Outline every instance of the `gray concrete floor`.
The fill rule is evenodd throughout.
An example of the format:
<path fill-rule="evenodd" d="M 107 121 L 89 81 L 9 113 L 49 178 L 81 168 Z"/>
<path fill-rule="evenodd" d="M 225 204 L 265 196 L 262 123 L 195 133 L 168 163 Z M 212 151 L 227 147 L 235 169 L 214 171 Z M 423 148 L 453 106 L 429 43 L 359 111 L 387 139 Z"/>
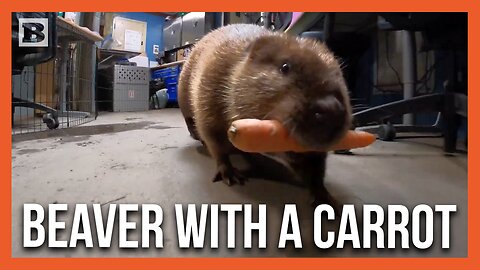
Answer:
<path fill-rule="evenodd" d="M 319 257 L 378 256 L 398 257 L 405 256 L 420 257 L 467 256 L 467 154 L 443 155 L 440 138 L 418 139 L 404 139 L 393 142 L 378 142 L 366 148 L 354 150 L 354 155 L 329 155 L 326 185 L 335 197 L 344 203 L 352 203 L 360 208 L 362 204 L 402 204 L 410 207 L 423 203 L 431 205 L 440 204 L 457 204 L 458 210 L 451 220 L 451 248 L 445 251 L 440 248 L 440 223 L 435 219 L 435 238 L 433 247 L 423 251 L 414 248 L 407 250 L 389 250 L 371 249 L 360 251 L 351 248 L 322 250 L 314 247 L 312 231 L 313 209 L 309 206 L 308 190 L 288 183 L 262 179 L 252 179 L 243 186 L 228 186 L 222 183 L 214 183 L 210 181 L 215 171 L 214 162 L 206 155 L 200 144 L 189 137 L 178 108 L 138 113 L 102 113 L 97 120 L 75 128 L 13 136 L 12 155 L 13 236 L 12 253 L 13 257 L 116 257 L 173 257 L 196 256 L 222 257 L 233 256 L 289 257 L 296 256 Z M 126 250 L 117 248 L 104 249 L 79 247 L 68 249 L 52 249 L 46 248 L 26 249 L 22 247 L 22 204 L 32 202 L 47 205 L 51 203 L 67 203 L 72 210 L 75 203 L 99 203 L 107 205 L 111 203 L 155 203 L 161 205 L 164 211 L 164 248 Z M 220 219 L 220 249 L 214 250 L 209 248 L 181 250 L 177 246 L 174 203 L 250 203 L 255 206 L 262 202 L 267 204 L 268 225 L 267 246 L 265 250 L 239 248 L 232 250 L 226 248 L 226 223 L 224 215 Z M 299 213 L 303 244 L 303 249 L 295 250 L 290 246 L 282 250 L 276 248 L 284 203 L 296 203 Z M 243 247 L 243 218 L 239 215 L 237 223 L 237 247 Z M 59 220 L 72 220 L 73 211 L 69 211 L 65 216 L 59 216 Z M 114 229 L 112 245 L 116 245 L 118 230 Z M 332 229 L 339 227 L 337 221 L 325 227 Z M 128 236 L 134 239 L 141 239 L 139 232 Z M 68 239 L 69 230 L 60 235 L 61 239 Z"/>

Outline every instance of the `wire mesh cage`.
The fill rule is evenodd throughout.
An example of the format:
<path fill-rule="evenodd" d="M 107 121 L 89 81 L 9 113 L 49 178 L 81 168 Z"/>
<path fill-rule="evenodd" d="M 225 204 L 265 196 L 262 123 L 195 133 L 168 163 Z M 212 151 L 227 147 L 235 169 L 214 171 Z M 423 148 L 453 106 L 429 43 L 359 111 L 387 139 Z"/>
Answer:
<path fill-rule="evenodd" d="M 69 42 L 60 45 L 55 58 L 47 62 L 31 66 L 24 67 L 21 73 L 12 75 L 12 134 L 17 134 L 72 127 L 94 120 L 96 110 L 94 101 L 95 77 L 95 67 L 90 57 L 92 52 L 92 45 L 88 44 Z"/>

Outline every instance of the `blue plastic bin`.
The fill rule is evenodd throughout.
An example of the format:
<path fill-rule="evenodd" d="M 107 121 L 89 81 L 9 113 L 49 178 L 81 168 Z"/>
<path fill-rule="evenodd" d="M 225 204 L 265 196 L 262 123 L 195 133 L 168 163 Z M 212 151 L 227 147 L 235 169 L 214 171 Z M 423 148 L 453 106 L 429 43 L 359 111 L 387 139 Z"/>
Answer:
<path fill-rule="evenodd" d="M 176 84 L 167 84 L 168 101 L 171 102 L 177 102 L 177 89 L 178 85 Z"/>
<path fill-rule="evenodd" d="M 154 79 L 162 79 L 166 85 L 167 91 L 169 97 L 168 101 L 171 102 L 177 102 L 177 93 L 178 81 L 181 70 L 181 66 L 173 66 L 175 67 L 170 67 L 161 69 L 159 70 L 155 70 L 152 74 L 151 78 Z"/>

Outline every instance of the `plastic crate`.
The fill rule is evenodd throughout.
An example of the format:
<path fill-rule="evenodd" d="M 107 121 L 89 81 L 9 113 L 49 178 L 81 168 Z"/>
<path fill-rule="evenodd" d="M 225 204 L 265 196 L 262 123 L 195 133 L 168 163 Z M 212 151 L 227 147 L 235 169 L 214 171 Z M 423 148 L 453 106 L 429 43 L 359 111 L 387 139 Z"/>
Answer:
<path fill-rule="evenodd" d="M 165 68 L 152 72 L 152 79 L 162 79 L 166 85 L 167 91 L 169 97 L 168 101 L 176 103 L 177 101 L 177 92 L 179 76 L 181 71 L 181 66 L 175 66 L 171 67 Z"/>
<path fill-rule="evenodd" d="M 152 79 L 155 79 L 169 77 L 171 76 L 178 77 L 180 73 L 180 67 L 178 66 L 173 66 L 175 67 L 162 68 L 164 69 L 157 70 L 152 73 Z"/>
<path fill-rule="evenodd" d="M 164 80 L 165 84 L 177 84 L 178 82 L 178 76 L 167 76 L 169 77 L 165 77 Z"/>
<path fill-rule="evenodd" d="M 148 104 L 149 97 L 149 87 L 150 73 L 148 68 L 143 67 L 119 65 L 114 65 L 113 96 L 113 112 L 136 111 L 148 111 L 149 102 Z"/>
<path fill-rule="evenodd" d="M 167 84 L 168 101 L 171 102 L 177 102 L 177 89 L 178 85 L 176 84 Z"/>

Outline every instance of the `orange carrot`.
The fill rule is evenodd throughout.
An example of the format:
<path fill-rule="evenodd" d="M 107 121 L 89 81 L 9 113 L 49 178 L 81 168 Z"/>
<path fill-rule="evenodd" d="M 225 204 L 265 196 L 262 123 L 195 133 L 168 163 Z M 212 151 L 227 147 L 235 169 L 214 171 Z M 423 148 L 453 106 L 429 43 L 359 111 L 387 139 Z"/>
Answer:
<path fill-rule="evenodd" d="M 309 149 L 299 144 L 293 137 L 289 136 L 288 131 L 284 128 L 280 122 L 273 120 L 244 119 L 233 122 L 228 131 L 228 136 L 233 145 L 240 150 L 247 152 L 280 152 L 291 151 L 295 152 L 318 151 L 323 151 L 344 150 L 363 147 L 370 145 L 375 141 L 376 137 L 372 134 L 360 131 L 348 131 L 345 136 L 336 144 L 329 149 Z"/>

